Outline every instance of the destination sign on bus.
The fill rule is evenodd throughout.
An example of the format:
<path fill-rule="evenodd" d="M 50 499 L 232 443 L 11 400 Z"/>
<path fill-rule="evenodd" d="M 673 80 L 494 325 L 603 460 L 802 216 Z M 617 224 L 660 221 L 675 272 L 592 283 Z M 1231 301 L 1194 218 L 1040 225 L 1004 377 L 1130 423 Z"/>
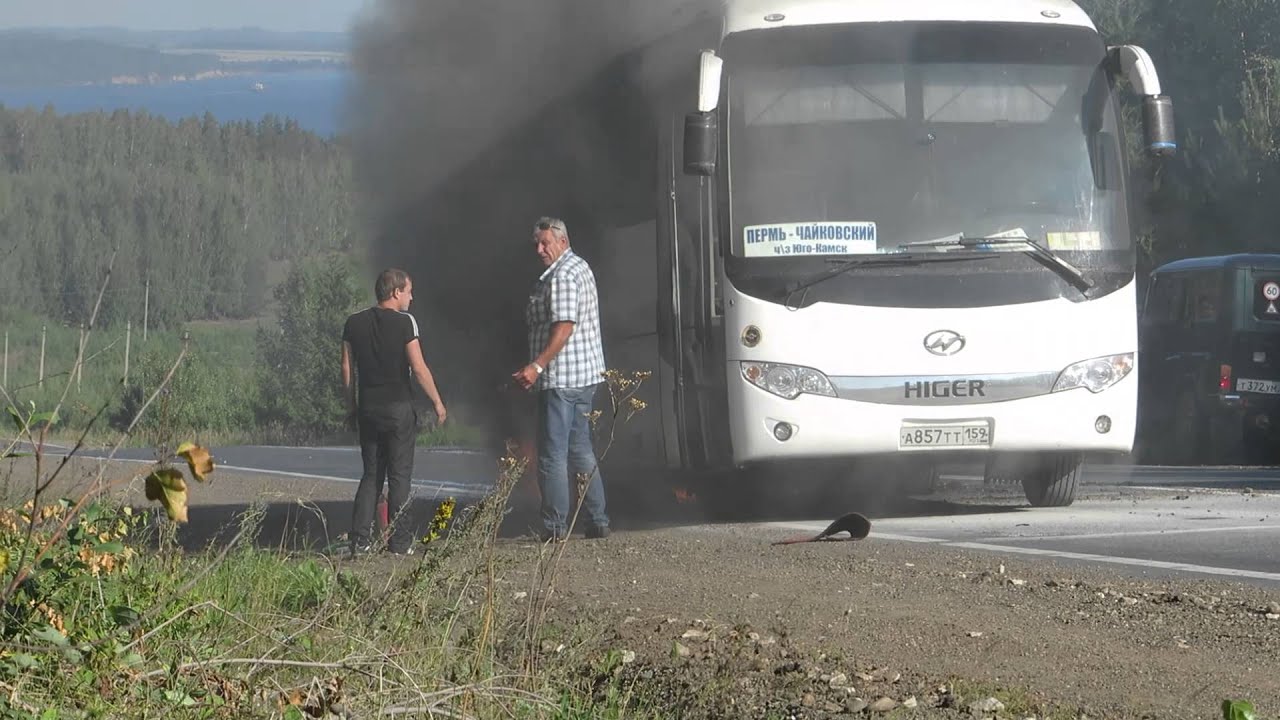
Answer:
<path fill-rule="evenodd" d="M 744 231 L 744 257 L 767 257 L 868 254 L 877 252 L 877 237 L 875 222 L 825 222 L 785 223 L 747 226 Z"/>

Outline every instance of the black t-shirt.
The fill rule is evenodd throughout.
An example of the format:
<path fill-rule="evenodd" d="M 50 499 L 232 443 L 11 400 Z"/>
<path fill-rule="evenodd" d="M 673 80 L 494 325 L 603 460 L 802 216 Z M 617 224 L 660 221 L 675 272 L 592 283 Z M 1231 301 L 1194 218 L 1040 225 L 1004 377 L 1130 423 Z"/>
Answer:
<path fill-rule="evenodd" d="M 419 336 L 416 320 L 411 314 L 376 307 L 350 315 L 344 326 L 343 340 L 350 344 L 356 371 L 358 387 L 358 403 L 362 406 L 411 401 L 410 370 L 405 346 Z"/>

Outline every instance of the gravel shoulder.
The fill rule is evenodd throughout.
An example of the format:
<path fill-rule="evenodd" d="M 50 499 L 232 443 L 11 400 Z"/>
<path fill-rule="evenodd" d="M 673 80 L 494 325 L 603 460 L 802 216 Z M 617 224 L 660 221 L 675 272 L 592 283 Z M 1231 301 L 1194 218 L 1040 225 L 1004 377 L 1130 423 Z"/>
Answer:
<path fill-rule="evenodd" d="M 683 686 L 706 688 L 723 681 L 740 686 L 747 705 L 705 716 L 840 717 L 887 697 L 881 706 L 920 717 L 991 716 L 968 706 L 989 696 L 1006 699 L 1000 717 L 1180 718 L 1219 717 L 1222 699 L 1250 699 L 1265 718 L 1280 712 L 1280 596 L 1251 585 L 1209 581 L 1139 581 L 1105 570 L 1044 560 L 875 539 L 808 544 L 770 547 L 787 533 L 742 525 L 686 527 L 616 534 L 604 542 L 570 540 L 563 557 L 556 609 L 566 619 L 591 614 L 606 622 L 618 650 L 637 653 L 637 666 L 654 678 L 667 673 Z M 510 543 L 507 549 L 518 570 L 537 550 L 530 544 Z"/>

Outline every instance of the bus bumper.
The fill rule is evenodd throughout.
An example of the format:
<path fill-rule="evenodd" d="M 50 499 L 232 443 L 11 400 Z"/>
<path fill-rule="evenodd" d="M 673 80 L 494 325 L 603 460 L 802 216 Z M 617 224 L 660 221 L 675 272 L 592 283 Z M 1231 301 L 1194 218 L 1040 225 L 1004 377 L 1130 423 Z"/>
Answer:
<path fill-rule="evenodd" d="M 744 381 L 737 362 L 730 362 L 728 369 L 728 399 L 734 463 L 739 465 L 801 459 L 831 459 L 893 454 L 940 455 L 999 453 L 1078 453 L 1086 455 L 1126 454 L 1133 448 L 1137 399 L 1137 372 L 1096 394 L 1082 388 L 1003 402 L 943 406 L 883 404 L 806 394 L 787 400 Z M 983 426 L 988 436 L 983 444 Z"/>

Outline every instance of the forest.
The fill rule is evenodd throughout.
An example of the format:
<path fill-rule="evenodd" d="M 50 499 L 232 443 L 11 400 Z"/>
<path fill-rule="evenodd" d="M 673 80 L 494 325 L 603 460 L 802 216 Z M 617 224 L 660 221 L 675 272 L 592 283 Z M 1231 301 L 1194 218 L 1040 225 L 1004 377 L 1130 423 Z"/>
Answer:
<path fill-rule="evenodd" d="M 209 116 L 171 123 L 162 118 L 124 111 L 70 115 L 0 108 L 0 306 L 24 309 L 62 322 L 86 319 L 96 298 L 101 269 L 117 253 L 112 279 L 99 316 L 104 324 L 140 317 L 145 287 L 150 286 L 150 321 L 160 327 L 192 320 L 242 319 L 258 315 L 267 299 L 273 268 L 286 268 L 289 260 L 327 250 L 348 250 L 352 247 L 354 206 L 349 151 L 302 129 L 290 120 L 268 117 L 257 123 L 219 123 Z"/>
<path fill-rule="evenodd" d="M 178 352 L 183 331 L 196 340 L 175 384 L 189 389 L 167 417 L 155 414 L 154 427 L 207 430 L 243 438 L 270 423 L 282 437 L 317 437 L 342 428 L 334 373 L 323 372 L 333 338 L 339 333 L 342 314 L 367 301 L 364 285 L 352 286 L 359 256 L 350 151 L 283 118 L 267 117 L 258 122 L 219 123 L 209 116 L 173 122 L 148 114 L 123 111 L 67 115 L 0 108 L 0 324 L 4 331 L 4 384 L 17 399 L 48 403 L 58 396 L 77 351 L 79 328 L 96 315 L 96 332 L 85 351 L 95 359 L 77 377 L 74 409 L 64 416 L 69 428 L 85 424 L 103 406 L 119 426 L 143 389 L 157 384 Z M 259 386 L 295 388 L 305 381 L 317 389 L 300 396 L 258 392 Z"/>
<path fill-rule="evenodd" d="M 1144 269 L 1181 257 L 1245 251 L 1279 251 L 1280 198 L 1280 3 L 1266 0 L 1080 0 L 1111 44 L 1134 43 L 1147 49 L 1159 70 L 1164 91 L 1174 99 L 1179 145 L 1178 157 L 1157 163 L 1133 157 L 1132 171 L 1138 212 L 1136 228 L 1144 245 L 1139 266 Z M 1127 117 L 1131 128 L 1140 130 L 1140 114 L 1131 106 Z"/>

